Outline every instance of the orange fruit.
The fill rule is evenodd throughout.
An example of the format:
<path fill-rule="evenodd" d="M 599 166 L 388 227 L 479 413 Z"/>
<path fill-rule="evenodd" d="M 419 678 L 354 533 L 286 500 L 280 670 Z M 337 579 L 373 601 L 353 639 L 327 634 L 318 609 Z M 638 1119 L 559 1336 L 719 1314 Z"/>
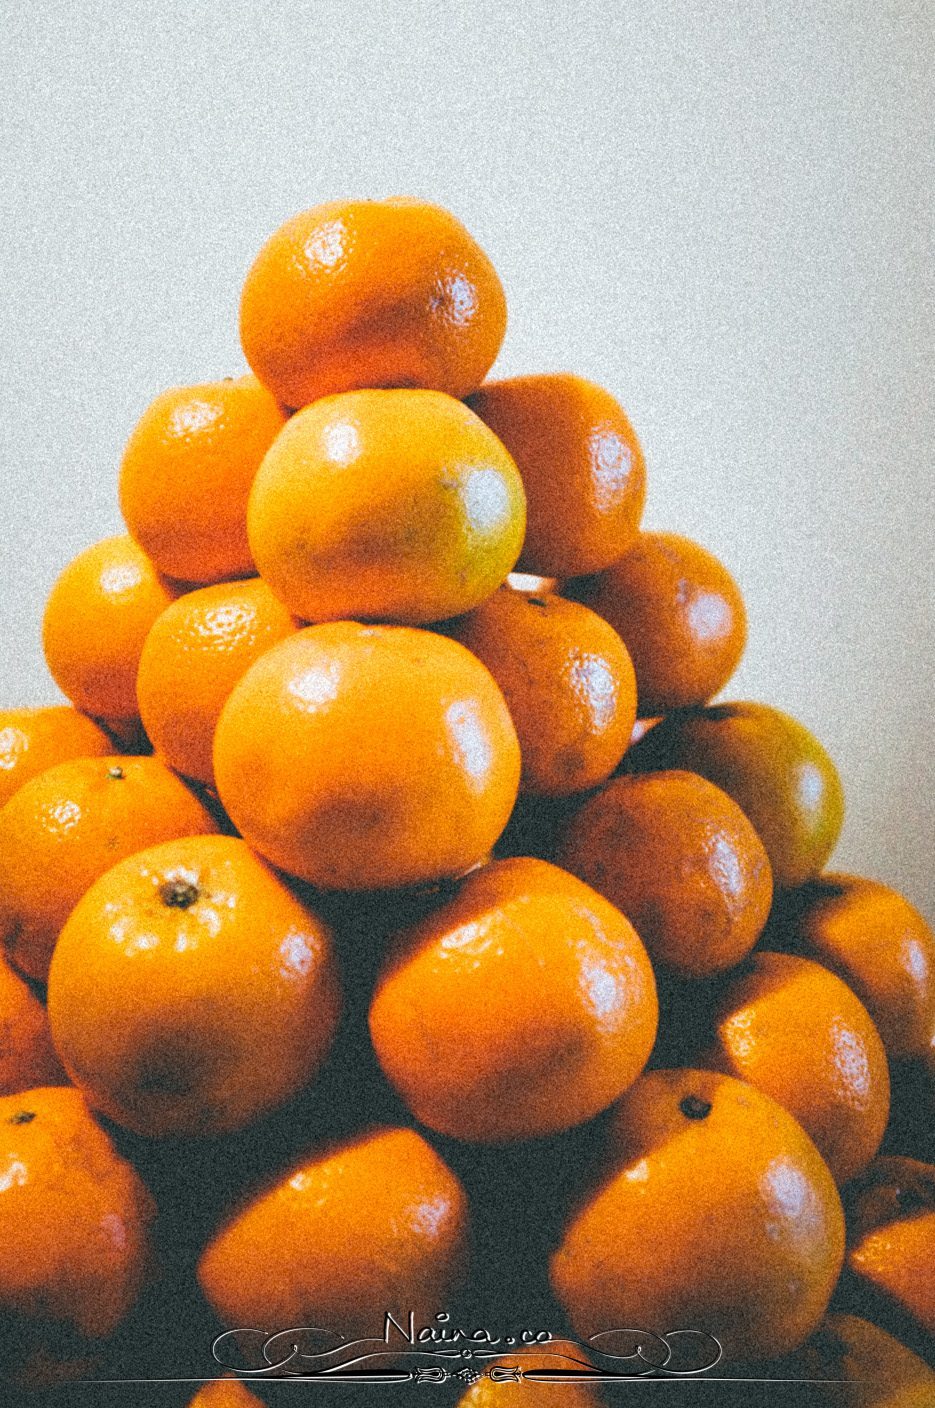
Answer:
<path fill-rule="evenodd" d="M 460 874 L 485 856 L 503 829 L 516 798 L 520 771 L 519 744 L 503 697 L 486 668 L 460 644 L 425 630 L 343 622 L 308 627 L 274 646 L 249 668 L 226 701 L 215 733 L 214 764 L 219 794 L 238 831 L 275 865 L 320 887 L 350 890 L 399 886 Z"/>
<path fill-rule="evenodd" d="M 63 1084 L 67 1081 L 53 1046 L 45 1009 L 28 985 L 0 958 L 0 1095 L 4 1096 L 40 1086 Z"/>
<path fill-rule="evenodd" d="M 137 714 L 136 677 L 142 645 L 155 619 L 182 589 L 162 579 L 143 551 L 126 535 L 103 540 L 79 554 L 60 574 L 47 601 L 43 622 L 43 643 L 47 665 L 56 683 L 77 708 L 90 714 L 117 719 L 132 718 Z"/>
<path fill-rule="evenodd" d="M 379 1128 L 313 1152 L 247 1201 L 211 1239 L 198 1264 L 198 1279 L 205 1296 L 221 1321 L 230 1326 L 321 1326 L 350 1338 L 383 1338 L 387 1313 L 406 1325 L 411 1311 L 419 1325 L 446 1305 L 464 1276 L 467 1256 L 467 1200 L 460 1182 L 429 1144 L 413 1129 Z"/>
<path fill-rule="evenodd" d="M 376 985 L 370 1012 L 371 1039 L 384 1073 L 422 1124 L 455 1138 L 496 1143 L 537 1137 L 570 1128 L 597 1115 L 637 1078 L 648 1058 L 656 1035 L 657 1001 L 651 965 L 640 940 L 624 916 L 583 883 L 546 862 L 519 858 L 502 860 L 468 874 L 453 897 L 400 937 Z"/>
<path fill-rule="evenodd" d="M 568 577 L 602 570 L 622 556 L 636 535 L 645 502 L 646 478 L 643 454 L 631 424 L 618 402 L 606 391 L 582 378 L 564 373 L 518 377 L 486 384 L 468 402 L 504 443 L 519 467 L 527 497 L 527 528 L 518 570 L 553 577 Z"/>
<path fill-rule="evenodd" d="M 837 1189 L 825 1163 L 797 1121 L 772 1099 L 743 1082 L 716 1073 L 693 1070 L 655 1070 L 643 1076 L 626 1092 L 612 1114 L 606 1173 L 573 1214 L 551 1263 L 552 1287 L 581 1337 L 615 1327 L 647 1326 L 660 1332 L 687 1327 L 715 1335 L 729 1359 L 776 1357 L 796 1349 L 819 1324 L 838 1278 L 844 1254 L 844 1217 Z"/>
<path fill-rule="evenodd" d="M 904 897 L 886 885 L 870 879 L 842 873 L 824 874 L 789 896 L 770 925 L 770 941 L 814 959 L 839 975 L 857 994 L 870 1013 L 891 1059 L 924 1059 L 935 1034 L 935 936 L 919 911 Z"/>
<path fill-rule="evenodd" d="M 603 616 L 621 636 L 631 654 L 637 677 L 640 713 L 649 716 L 707 703 L 727 682 L 739 663 L 746 642 L 747 624 L 743 598 L 733 578 L 719 560 L 695 542 L 676 534 L 642 532 L 619 560 L 601 574 L 567 585 L 568 593 Z"/>
<path fill-rule="evenodd" d="M 558 863 L 594 887 L 625 914 L 641 936 L 653 960 L 684 976 L 704 977 L 734 966 L 752 949 L 769 917 L 773 883 L 766 851 L 748 818 L 730 797 L 700 776 L 678 770 L 615 778 L 583 804 L 566 825 L 555 852 Z"/>
<path fill-rule="evenodd" d="M 441 207 L 411 198 L 329 202 L 294 216 L 268 239 L 247 275 L 241 299 L 240 332 L 246 359 L 261 381 L 287 406 L 300 407 L 329 394 L 366 387 L 424 387 L 462 398 L 480 384 L 499 352 L 506 325 L 506 302 L 496 270 L 462 224 Z"/>
<path fill-rule="evenodd" d="M 119 481 L 120 506 L 130 533 L 161 573 L 181 581 L 205 583 L 248 575 L 254 570 L 246 532 L 246 508 L 251 485 L 262 458 L 285 422 L 285 413 L 270 392 L 251 375 L 166 390 L 148 408 L 129 438 L 121 463 Z"/>
<path fill-rule="evenodd" d="M 103 1340 L 116 1330 L 136 1301 L 149 1269 L 149 1228 L 156 1210 L 144 1185 L 92 1117 L 81 1094 L 73 1088 L 39 1088 L 0 1098 L 0 1313 L 5 1319 L 4 1351 L 16 1340 L 16 1364 L 3 1363 L 4 1376 L 28 1376 L 32 1359 L 44 1360 L 63 1341 L 75 1353 L 74 1335 L 82 1342 Z"/>
<path fill-rule="evenodd" d="M 369 390 L 328 397 L 293 416 L 264 459 L 254 482 L 247 514 L 250 542 L 259 572 L 294 614 L 309 620 L 360 618 L 426 623 L 467 611 L 485 599 L 505 580 L 522 547 L 525 516 L 524 490 L 514 463 L 497 438 L 465 405 L 439 392 L 424 390 Z"/>
<path fill-rule="evenodd" d="M 264 1402 L 250 1391 L 241 1380 L 232 1375 L 226 1375 L 221 1378 L 205 1383 L 189 1402 L 188 1408 L 264 1408 Z"/>
<path fill-rule="evenodd" d="M 462 643 L 486 665 L 503 692 L 519 737 L 522 759 L 521 791 L 558 797 L 598 785 L 614 771 L 628 746 L 636 714 L 635 678 L 627 650 L 613 629 L 590 610 L 551 594 L 523 593 L 504 586 L 478 608 L 443 628 Z"/>
<path fill-rule="evenodd" d="M 142 1135 L 204 1135 L 226 1133 L 242 1127 L 292 1096 L 315 1076 L 327 1055 L 340 1013 L 340 992 L 329 929 L 240 839 L 226 836 L 198 836 L 166 842 L 125 859 L 96 881 L 73 910 L 56 947 L 49 976 L 48 1007 L 54 1042 L 67 1072 L 95 1107 L 120 1124 Z"/>
<path fill-rule="evenodd" d="M 45 981 L 53 948 L 70 912 L 94 880 L 126 856 L 163 840 L 218 830 L 214 820 L 185 784 L 156 758 L 112 756 L 66 761 L 30 780 L 0 811 L 0 937 L 15 967 L 35 979 Z"/>
<path fill-rule="evenodd" d="M 824 748 L 803 725 L 778 709 L 761 703 L 735 702 L 671 714 L 656 725 L 627 754 L 627 766 L 632 772 L 683 769 L 701 774 L 733 798 L 746 813 L 764 842 L 777 888 L 801 886 L 823 869 L 840 835 L 844 811 L 844 796 L 837 770 Z"/>
<path fill-rule="evenodd" d="M 803 1358 L 810 1379 L 830 1404 L 846 1408 L 931 1408 L 935 1400 L 935 1375 L 922 1359 L 881 1328 L 857 1316 L 837 1313 L 828 1315 L 804 1351 Z"/>
<path fill-rule="evenodd" d="M 893 1156 L 876 1159 L 852 1190 L 849 1205 L 848 1269 L 857 1279 L 909 1314 L 931 1336 L 935 1330 L 935 1165 L 904 1157 Z"/>
<path fill-rule="evenodd" d="M 882 1042 L 862 1002 L 841 979 L 812 960 L 763 950 L 753 955 L 730 981 L 715 1015 L 715 1038 L 702 1060 L 766 1093 L 791 1112 L 814 1141 L 839 1185 L 859 1173 L 876 1154 L 886 1128 L 890 1093 L 888 1067 Z"/>
<path fill-rule="evenodd" d="M 261 579 L 253 578 L 246 581 L 211 585 L 192 592 L 169 605 L 152 626 L 142 650 L 137 680 L 137 692 L 140 714 L 155 748 L 173 768 L 208 785 L 213 784 L 213 735 L 224 702 L 247 668 L 270 646 L 298 629 L 294 619 Z"/>
<path fill-rule="evenodd" d="M 108 755 L 114 751 L 114 742 L 96 723 L 71 707 L 64 705 L 0 710 L 0 807 L 28 780 L 56 764 L 73 758 Z"/>

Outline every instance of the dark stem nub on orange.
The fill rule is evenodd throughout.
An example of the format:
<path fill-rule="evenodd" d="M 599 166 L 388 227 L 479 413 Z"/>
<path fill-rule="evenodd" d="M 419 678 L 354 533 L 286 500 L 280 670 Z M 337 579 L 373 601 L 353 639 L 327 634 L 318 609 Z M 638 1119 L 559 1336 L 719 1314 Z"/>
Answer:
<path fill-rule="evenodd" d="M 712 1107 L 711 1103 L 697 1096 L 689 1095 L 680 1100 L 679 1109 L 685 1117 L 692 1120 L 701 1120 L 707 1117 Z"/>
<path fill-rule="evenodd" d="M 11 1117 L 8 1122 L 14 1125 L 26 1124 L 32 1122 L 36 1117 L 35 1112 L 24 1110 L 18 1112 Z"/>
<path fill-rule="evenodd" d="M 191 882 L 180 878 L 167 880 L 160 886 L 159 893 L 162 902 L 168 907 L 176 907 L 184 910 L 192 906 L 199 899 L 199 892 L 197 886 Z"/>

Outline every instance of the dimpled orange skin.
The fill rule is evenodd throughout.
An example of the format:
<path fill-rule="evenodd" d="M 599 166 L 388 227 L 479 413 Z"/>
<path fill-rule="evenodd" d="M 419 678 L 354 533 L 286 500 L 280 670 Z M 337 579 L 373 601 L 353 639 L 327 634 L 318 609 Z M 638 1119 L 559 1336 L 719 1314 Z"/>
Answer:
<path fill-rule="evenodd" d="M 53 1046 L 46 1011 L 27 984 L 0 958 L 0 1096 L 39 1086 L 68 1084 Z"/>
<path fill-rule="evenodd" d="M 636 685 L 629 654 L 614 630 L 591 611 L 552 594 L 523 593 L 504 586 L 473 612 L 451 623 L 445 630 L 474 653 L 490 670 L 504 694 L 519 737 L 523 763 L 521 791 L 548 796 L 562 796 L 596 786 L 611 774 L 628 746 L 636 715 Z"/>
<path fill-rule="evenodd" d="M 406 1324 L 411 1310 L 418 1326 L 446 1306 L 466 1272 L 468 1205 L 460 1182 L 429 1144 L 413 1129 L 384 1128 L 362 1132 L 345 1142 L 317 1151 L 246 1203 L 212 1239 L 198 1262 L 198 1282 L 217 1316 L 228 1326 L 319 1326 L 350 1338 L 382 1337 L 388 1311 Z"/>
<path fill-rule="evenodd" d="M 636 772 L 678 768 L 701 774 L 732 797 L 749 817 L 765 846 L 777 889 L 805 884 L 823 869 L 840 835 L 844 812 L 844 797 L 839 775 L 826 750 L 802 724 L 782 711 L 761 703 L 733 702 L 671 714 L 658 723 L 627 753 L 627 769 Z"/>
<path fill-rule="evenodd" d="M 527 496 L 527 530 L 517 570 L 555 577 L 568 577 L 601 571 L 617 560 L 628 548 L 638 529 L 646 494 L 645 462 L 635 432 L 619 403 L 604 389 L 569 373 L 518 377 L 486 384 L 468 402 L 504 443 L 518 465 Z"/>
<path fill-rule="evenodd" d="M 573 1214 L 551 1263 L 552 1286 L 580 1337 L 614 1326 L 642 1326 L 660 1333 L 687 1326 L 716 1335 L 727 1359 L 772 1358 L 796 1349 L 819 1324 L 838 1278 L 844 1254 L 844 1215 L 834 1180 L 807 1134 L 780 1105 L 745 1083 L 709 1071 L 656 1070 L 641 1077 L 622 1098 L 612 1114 L 607 1177 Z"/>
<path fill-rule="evenodd" d="M 331 393 L 368 387 L 420 387 L 439 390 L 459 399 L 478 387 L 497 356 L 506 328 L 506 304 L 502 286 L 490 261 L 458 219 L 437 205 L 397 196 L 383 201 L 332 201 L 292 217 L 265 243 L 246 277 L 241 300 L 240 331 L 246 359 L 260 380 L 287 406 L 300 407 Z"/>
<path fill-rule="evenodd" d="M 419 1120 L 442 1134 L 479 1142 L 504 1143 L 559 1132 L 590 1119 L 611 1103 L 641 1073 L 655 1040 L 658 1012 L 655 984 L 648 956 L 628 920 L 590 888 L 549 863 L 525 857 L 498 861 L 466 876 L 453 899 L 401 936 L 378 980 L 370 1010 L 370 1033 L 381 1068 Z"/>
<path fill-rule="evenodd" d="M 67 705 L 0 710 L 0 808 L 28 780 L 52 766 L 72 758 L 108 755 L 114 752 L 114 742 L 94 721 Z"/>
<path fill-rule="evenodd" d="M 829 1403 L 854 1408 L 931 1408 L 935 1400 L 935 1375 L 922 1359 L 885 1331 L 870 1322 L 849 1314 L 833 1314 L 826 1317 L 815 1336 L 802 1353 L 808 1377 L 815 1382 Z"/>
<path fill-rule="evenodd" d="M 111 1335 L 132 1307 L 145 1279 L 149 1257 L 148 1229 L 156 1211 L 149 1194 L 131 1165 L 119 1156 L 106 1133 L 95 1122 L 82 1095 L 75 1088 L 37 1088 L 0 1099 L 0 1312 L 66 1323 L 91 1340 Z"/>
<path fill-rule="evenodd" d="M 924 1059 L 935 1032 L 935 935 L 918 910 L 898 892 L 874 880 L 842 873 L 827 873 L 788 897 L 789 902 L 771 925 L 770 940 L 816 960 L 838 974 L 853 989 L 869 1011 L 891 1059 Z"/>
<path fill-rule="evenodd" d="M 753 948 L 769 917 L 773 883 L 766 852 L 750 821 L 731 798 L 703 778 L 687 772 L 665 771 L 641 776 L 618 776 L 585 802 L 565 826 L 555 855 L 558 863 L 594 887 L 628 916 L 655 961 L 687 977 L 706 977 L 734 966 Z"/>
<path fill-rule="evenodd" d="M 189 1402 L 188 1408 L 264 1408 L 264 1402 L 245 1387 L 244 1382 L 233 1376 L 225 1376 L 220 1379 L 206 1384 L 200 1388 Z"/>
<path fill-rule="evenodd" d="M 287 415 L 267 389 L 250 375 L 202 384 L 175 388 L 162 393 L 148 408 L 131 435 L 123 455 L 119 480 L 120 507 L 130 532 L 160 572 L 181 581 L 205 583 L 248 575 L 254 570 L 246 532 L 246 509 L 251 484 L 262 458 L 284 424 Z"/>
<path fill-rule="evenodd" d="M 248 667 L 269 647 L 294 632 L 299 624 L 260 578 L 239 582 L 215 584 L 190 593 L 171 604 L 155 621 L 144 644 L 137 679 L 137 694 L 141 717 L 155 748 L 175 770 L 213 786 L 213 737 L 223 704 Z"/>
<path fill-rule="evenodd" d="M 565 592 L 594 609 L 616 629 L 632 654 L 638 685 L 640 714 L 649 716 L 707 703 L 727 682 L 738 665 L 746 643 L 747 623 L 743 600 L 737 584 L 718 559 L 695 542 L 676 534 L 641 532 L 620 560 L 599 575 L 566 585 Z"/>
<path fill-rule="evenodd" d="M 864 1169 L 879 1149 L 889 1114 L 890 1083 L 886 1056 L 881 1040 L 863 1004 L 841 979 L 812 960 L 762 950 L 752 956 L 729 984 L 715 1015 L 715 1036 L 702 1061 L 755 1086 L 791 1111 L 813 1140 L 840 1186 Z"/>
<path fill-rule="evenodd" d="M 292 1096 L 315 1076 L 328 1053 L 340 1014 L 341 996 L 330 931 L 238 837 L 204 836 L 173 841 L 142 851 L 117 865 L 91 887 L 73 911 L 58 941 L 49 974 L 48 1007 L 54 1042 L 67 1072 L 95 1107 L 121 1125 L 143 1135 L 214 1135 L 239 1129 Z"/>
<path fill-rule="evenodd" d="M 94 880 L 126 856 L 161 841 L 218 830 L 214 818 L 174 773 L 155 757 L 110 757 L 69 760 L 29 781 L 0 811 L 0 939 L 16 969 L 44 983 L 53 949 L 69 913 Z"/>
<path fill-rule="evenodd" d="M 850 1209 L 847 1265 L 852 1274 L 910 1314 L 930 1335 L 935 1332 L 935 1166 L 905 1157 L 877 1158 L 854 1189 Z"/>
<path fill-rule="evenodd" d="M 153 622 L 183 588 L 160 577 L 145 553 L 126 535 L 103 540 L 79 554 L 60 574 L 47 601 L 43 621 L 43 646 L 48 667 L 56 683 L 78 709 L 108 719 L 133 718 L 137 714 L 136 679 L 141 649 Z"/>
<path fill-rule="evenodd" d="M 368 390 L 327 398 L 294 415 L 263 461 L 252 489 L 248 513 L 250 542 L 259 572 L 293 613 L 308 620 L 375 619 L 422 624 L 456 615 L 478 605 L 506 579 L 521 549 L 525 523 L 525 497 L 519 473 L 504 446 L 467 407 L 442 393 L 424 390 Z"/>
<path fill-rule="evenodd" d="M 460 644 L 425 630 L 342 622 L 309 627 L 273 647 L 248 670 L 225 704 L 215 735 L 214 764 L 219 794 L 233 822 L 251 845 L 284 870 L 320 887 L 348 890 L 391 887 L 457 876 L 485 857 L 502 831 L 516 799 L 520 773 L 520 747 L 503 697 L 487 669 Z"/>

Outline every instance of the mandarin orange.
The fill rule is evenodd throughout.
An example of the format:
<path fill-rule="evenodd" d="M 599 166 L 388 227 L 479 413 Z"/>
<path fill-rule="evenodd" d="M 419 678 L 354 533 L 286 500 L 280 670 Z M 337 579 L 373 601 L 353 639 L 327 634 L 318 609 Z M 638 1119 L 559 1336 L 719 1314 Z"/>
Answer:
<path fill-rule="evenodd" d="M 239 838 L 202 835 L 155 845 L 120 862 L 93 884 L 74 909 L 58 940 L 49 973 L 48 1008 L 54 1043 L 67 1072 L 99 1111 L 138 1134 L 204 1136 L 238 1130 L 295 1094 L 316 1075 L 330 1048 L 340 1014 L 341 996 L 330 930 Z"/>
<path fill-rule="evenodd" d="M 307 628 L 272 647 L 246 672 L 224 705 L 215 735 L 214 768 L 221 800 L 243 836 L 275 865 L 318 886 L 346 890 L 391 887 L 456 876 L 484 858 L 503 829 L 518 793 L 520 749 L 504 698 L 487 669 L 461 645 L 431 632 L 409 628 L 338 622 Z"/>
<path fill-rule="evenodd" d="M 286 420 L 284 412 L 269 391 L 251 375 L 191 386 L 177 387 L 162 393 L 147 409 L 131 435 L 123 455 L 119 480 L 120 506 L 131 535 L 164 575 L 187 582 L 205 583 L 248 575 L 254 570 L 246 530 L 247 500 L 258 465 Z"/>
<path fill-rule="evenodd" d="M 45 982 L 51 956 L 65 920 L 92 882 L 125 857 L 164 840 L 216 831 L 218 823 L 176 774 L 156 758 L 111 756 L 67 761 L 31 779 L 0 810 L 0 939 L 15 967 L 32 978 Z"/>
<path fill-rule="evenodd" d="M 450 900 L 400 936 L 376 985 L 370 1012 L 370 1034 L 383 1071 L 419 1120 L 443 1134 L 467 1140 L 497 1143 L 537 1137 L 569 1128 L 598 1114 L 635 1080 L 647 1061 L 656 1034 L 657 1004 L 652 968 L 642 943 L 624 916 L 587 885 L 544 861 L 506 858 L 468 874 Z"/>
<path fill-rule="evenodd" d="M 396 197 L 385 200 L 334 201 L 292 216 L 264 245 L 246 277 L 241 300 L 240 329 L 245 356 L 259 379 L 287 406 L 298 408 L 332 393 L 368 387 L 423 387 L 461 398 L 478 387 L 498 354 L 506 327 L 506 303 L 494 266 L 461 223 L 441 207 L 412 198 Z"/>
<path fill-rule="evenodd" d="M 251 493 L 248 514 L 250 542 L 260 574 L 294 614 L 307 620 L 374 619 L 421 624 L 456 615 L 478 605 L 506 579 L 521 549 L 525 520 L 524 490 L 512 459 L 497 438 L 466 406 L 443 393 L 425 390 L 368 390 L 326 398 L 295 414 L 263 460 Z"/>
<path fill-rule="evenodd" d="M 134 719 L 137 714 L 136 679 L 140 655 L 147 634 L 156 618 L 183 589 L 161 577 L 148 557 L 129 536 L 117 536 L 103 540 L 79 554 L 59 575 L 48 598 L 43 620 L 43 646 L 48 667 L 57 685 L 79 710 L 109 719 Z"/>
<path fill-rule="evenodd" d="M 636 434 L 621 406 L 607 391 L 580 377 L 562 373 L 518 377 L 485 384 L 468 402 L 504 443 L 519 467 L 527 497 L 527 527 L 518 570 L 550 577 L 569 577 L 601 570 L 617 560 L 630 545 L 638 529 L 646 494 L 645 462 Z"/>
<path fill-rule="evenodd" d="M 566 584 L 562 591 L 594 609 L 618 631 L 632 656 L 638 685 L 640 714 L 650 716 L 685 707 L 704 705 L 723 688 L 737 667 L 746 642 L 747 624 L 743 598 L 733 578 L 717 558 L 693 541 L 672 533 L 641 532 L 622 557 L 603 573 Z"/>
<path fill-rule="evenodd" d="M 294 632 L 299 625 L 261 579 L 253 578 L 246 581 L 216 584 L 192 592 L 170 604 L 154 623 L 143 646 L 137 678 L 137 692 L 140 715 L 157 752 L 176 770 L 205 784 L 213 784 L 213 742 L 216 725 L 226 699 L 247 668 L 273 644 Z"/>
<path fill-rule="evenodd" d="M 593 612 L 554 594 L 519 592 L 506 585 L 471 613 L 442 628 L 486 664 L 503 692 L 519 737 L 522 759 L 521 791 L 540 795 L 560 796 L 592 788 L 606 779 L 618 765 L 628 745 L 636 716 L 636 688 L 632 665 L 625 646 L 612 628 Z"/>
<path fill-rule="evenodd" d="M 771 870 L 764 846 L 742 809 L 724 792 L 696 774 L 674 770 L 612 779 L 576 811 L 560 830 L 556 853 L 558 863 L 590 884 L 626 914 L 656 962 L 687 977 L 705 977 L 734 966 L 753 948 L 768 918 L 772 894 Z"/>
<path fill-rule="evenodd" d="M 688 1327 L 715 1335 L 728 1359 L 776 1357 L 798 1348 L 819 1324 L 838 1278 L 844 1254 L 844 1215 L 835 1183 L 815 1147 L 795 1119 L 770 1098 L 745 1083 L 718 1073 L 687 1070 L 653 1070 L 637 1080 L 613 1111 L 606 1172 L 573 1214 L 551 1263 L 552 1284 L 578 1335 L 585 1336 L 618 1327 L 645 1327 L 658 1333 Z"/>

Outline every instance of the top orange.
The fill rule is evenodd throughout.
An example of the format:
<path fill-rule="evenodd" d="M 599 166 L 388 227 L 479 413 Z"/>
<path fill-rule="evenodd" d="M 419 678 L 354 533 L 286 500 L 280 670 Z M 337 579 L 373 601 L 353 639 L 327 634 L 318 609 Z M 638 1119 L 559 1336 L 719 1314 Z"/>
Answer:
<path fill-rule="evenodd" d="M 241 300 L 240 327 L 244 352 L 253 371 L 282 403 L 295 409 L 328 394 L 361 388 L 410 387 L 440 390 L 462 399 L 480 385 L 498 353 L 505 332 L 506 306 L 502 287 L 492 264 L 460 222 L 439 206 L 406 197 L 330 202 L 294 216 L 276 231 L 261 250 L 247 276 Z"/>

